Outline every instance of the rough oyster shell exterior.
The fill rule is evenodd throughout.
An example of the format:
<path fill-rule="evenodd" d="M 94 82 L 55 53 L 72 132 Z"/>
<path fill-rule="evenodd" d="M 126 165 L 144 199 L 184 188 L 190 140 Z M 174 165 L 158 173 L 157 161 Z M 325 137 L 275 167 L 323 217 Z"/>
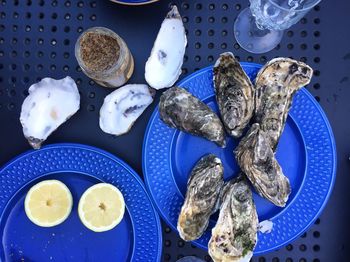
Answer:
<path fill-rule="evenodd" d="M 260 128 L 259 124 L 254 123 L 244 138 L 240 142 L 236 150 L 236 159 L 243 172 L 245 173 L 256 190 L 260 195 L 280 207 L 284 207 L 291 191 L 290 184 L 288 178 L 283 174 L 282 169 L 276 160 L 275 155 L 270 145 L 268 135 Z"/>
<path fill-rule="evenodd" d="M 177 87 L 172 87 L 163 93 L 160 99 L 159 108 L 160 117 L 162 121 L 171 127 L 187 132 L 194 135 L 200 136 L 216 143 L 220 146 L 225 146 L 225 133 L 224 128 L 218 116 L 205 104 L 183 88 Z"/>
<path fill-rule="evenodd" d="M 209 154 L 209 155 L 202 157 L 197 163 L 193 169 L 188 180 L 186 197 L 179 216 L 177 228 L 182 239 L 189 241 L 197 239 L 201 236 L 207 227 L 209 222 L 209 218 L 212 213 L 215 212 L 217 200 L 223 183 L 223 167 L 221 161 L 215 155 Z"/>
<path fill-rule="evenodd" d="M 262 130 L 266 132 L 269 138 L 271 147 L 275 151 L 280 137 L 285 125 L 289 110 L 291 106 L 293 97 L 296 91 L 310 82 L 312 77 L 313 71 L 308 65 L 289 58 L 276 58 L 267 63 L 259 72 L 256 78 L 255 105 L 255 122 L 260 124 Z"/>
<path fill-rule="evenodd" d="M 253 250 L 257 241 L 257 236 L 258 218 L 255 205 L 253 201 L 251 189 L 245 177 L 242 174 L 224 185 L 219 216 L 217 223 L 212 230 L 212 235 L 208 245 L 208 250 L 211 257 L 215 262 L 232 261 L 244 261 L 248 262 L 253 254 Z"/>
<path fill-rule="evenodd" d="M 221 117 L 227 132 L 236 138 L 241 136 L 243 131 L 249 122 L 254 112 L 254 88 L 249 78 L 246 74 L 238 61 L 231 52 L 220 54 L 220 57 L 214 66 L 213 72 L 214 74 L 214 84 L 216 99 L 219 109 Z"/>

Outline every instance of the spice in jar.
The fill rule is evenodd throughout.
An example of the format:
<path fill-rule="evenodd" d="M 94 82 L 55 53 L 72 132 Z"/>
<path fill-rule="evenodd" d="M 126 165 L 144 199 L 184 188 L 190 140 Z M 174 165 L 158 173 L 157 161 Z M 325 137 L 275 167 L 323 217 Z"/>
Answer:
<path fill-rule="evenodd" d="M 80 66 L 86 75 L 93 79 L 100 84 L 107 87 L 117 87 L 121 86 L 127 82 L 131 76 L 134 68 L 133 58 L 125 42 L 114 32 L 106 28 L 98 27 L 94 27 L 84 32 L 77 41 L 75 49 L 76 57 Z"/>

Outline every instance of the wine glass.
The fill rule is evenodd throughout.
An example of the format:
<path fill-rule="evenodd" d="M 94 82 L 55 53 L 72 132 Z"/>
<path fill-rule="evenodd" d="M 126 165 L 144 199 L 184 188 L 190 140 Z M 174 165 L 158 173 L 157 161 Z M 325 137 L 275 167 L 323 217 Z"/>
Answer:
<path fill-rule="evenodd" d="M 287 29 L 296 23 L 311 9 L 322 0 L 250 0 L 250 7 L 243 10 L 238 16 L 234 25 L 234 33 L 237 41 L 242 48 L 252 53 L 264 53 L 270 51 L 280 43 L 283 35 L 283 30 Z"/>

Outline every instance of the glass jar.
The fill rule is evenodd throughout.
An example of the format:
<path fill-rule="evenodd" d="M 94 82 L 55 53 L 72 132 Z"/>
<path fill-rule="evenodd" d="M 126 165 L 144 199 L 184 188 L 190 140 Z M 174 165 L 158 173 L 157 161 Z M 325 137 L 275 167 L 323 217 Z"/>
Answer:
<path fill-rule="evenodd" d="M 103 86 L 113 88 L 123 86 L 130 78 L 134 69 L 134 61 L 132 55 L 123 39 L 121 37 L 111 30 L 103 27 L 93 27 L 83 32 L 78 39 L 75 46 L 75 55 L 80 67 L 85 74 L 99 84 Z"/>

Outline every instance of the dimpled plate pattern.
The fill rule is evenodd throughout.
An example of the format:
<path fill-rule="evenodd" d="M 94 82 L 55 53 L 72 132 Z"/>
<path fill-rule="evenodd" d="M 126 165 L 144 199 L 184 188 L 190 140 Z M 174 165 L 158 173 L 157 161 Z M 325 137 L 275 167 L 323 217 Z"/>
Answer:
<path fill-rule="evenodd" d="M 85 179 L 92 177 L 96 180 L 112 184 L 118 187 L 121 191 L 124 197 L 127 210 L 129 214 L 132 226 L 131 233 L 131 242 L 132 248 L 131 261 L 160 261 L 162 244 L 161 228 L 159 218 L 154 209 L 141 180 L 137 174 L 126 164 L 116 157 L 106 152 L 96 148 L 75 144 L 54 144 L 56 145 L 47 146 L 40 150 L 30 151 L 18 157 L 3 168 L 0 172 L 0 202 L 1 222 L 3 225 L 8 216 L 3 214 L 5 209 L 12 209 L 12 207 L 10 199 L 23 187 L 35 179 L 55 173 L 60 180 L 60 173 L 69 172 L 69 177 L 72 177 L 72 173 L 77 173 Z M 101 244 L 100 239 L 101 234 L 90 232 L 92 237 L 97 242 L 91 244 L 97 246 Z M 74 254 L 78 252 L 72 248 L 66 252 L 58 248 L 56 255 L 65 254 Z M 125 241 L 124 236 L 120 234 L 118 237 Z M 29 254 L 21 254 L 25 257 L 30 258 Z M 115 256 L 112 254 L 107 254 L 110 258 Z M 36 233 L 34 238 L 41 238 Z M 104 244 L 109 239 L 107 234 Z M 38 227 L 32 230 L 43 230 Z M 83 258 L 75 258 L 82 262 Z M 45 257 L 45 259 L 49 259 L 48 253 Z M 103 257 L 105 254 L 100 254 L 99 257 Z M 72 213 L 76 211 L 74 206 Z M 18 259 L 24 259 L 21 255 Z M 70 232 L 65 232 L 67 236 Z M 80 247 L 83 251 L 85 247 Z M 65 261 L 75 261 L 66 259 Z M 78 227 L 81 225 L 72 225 Z M 108 243 L 112 245 L 117 243 Z"/>
<path fill-rule="evenodd" d="M 305 151 L 304 168 L 299 174 L 300 184 L 296 191 L 294 197 L 290 199 L 286 207 L 268 217 L 274 224 L 272 232 L 268 234 L 259 233 L 257 245 L 255 251 L 255 255 L 262 254 L 280 248 L 301 235 L 317 218 L 327 202 L 335 180 L 336 162 L 336 150 L 332 131 L 323 111 L 309 92 L 303 88 L 295 96 L 289 116 L 291 122 L 295 122 L 295 128 L 301 135 L 302 144 Z M 168 127 L 159 118 L 158 108 L 156 108 L 150 120 L 144 140 L 143 157 L 143 168 L 146 184 L 161 216 L 175 231 L 178 217 L 184 198 L 180 191 L 176 176 L 181 175 L 173 170 L 174 160 L 173 153 L 182 154 L 174 149 L 176 140 L 182 132 Z M 185 88 L 200 99 L 206 101 L 213 96 L 212 75 L 212 68 L 208 67 L 201 70 L 184 79 L 178 85 Z M 249 78 L 254 79 L 261 65 L 249 63 L 241 63 Z M 210 236 L 210 230 L 207 230 L 203 236 L 193 243 L 205 249 Z M 283 168 L 283 164 L 290 156 L 283 155 L 283 152 L 277 152 L 277 157 Z M 197 149 L 191 148 L 194 153 Z M 290 170 L 285 170 L 286 175 Z M 288 121 L 285 131 L 287 132 Z M 281 143 L 284 139 L 282 134 Z M 259 202 L 257 208 L 259 213 Z M 184 165 L 185 160 L 180 165 Z M 202 141 L 199 137 L 198 141 Z"/>

